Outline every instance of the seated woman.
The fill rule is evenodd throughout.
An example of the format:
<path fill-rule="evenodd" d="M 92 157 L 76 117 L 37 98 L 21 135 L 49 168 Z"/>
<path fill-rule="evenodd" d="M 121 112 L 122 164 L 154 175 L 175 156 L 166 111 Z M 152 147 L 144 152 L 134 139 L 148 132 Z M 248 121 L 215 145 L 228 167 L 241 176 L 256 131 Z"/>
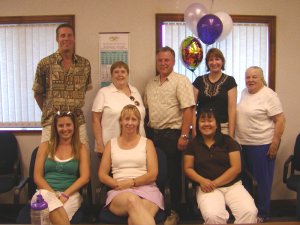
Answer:
<path fill-rule="evenodd" d="M 119 119 L 120 129 L 120 136 L 112 139 L 107 143 L 102 157 L 98 173 L 100 181 L 111 188 L 107 195 L 106 205 L 112 213 L 118 216 L 128 216 L 128 224 L 148 225 L 155 224 L 154 217 L 159 208 L 164 209 L 163 197 L 155 183 L 158 172 L 158 164 L 156 152 L 152 141 L 144 137 L 139 134 L 139 128 L 141 120 L 141 115 L 137 107 L 133 105 L 128 105 L 123 108 Z M 111 170 L 113 177 L 109 176 Z"/>
<path fill-rule="evenodd" d="M 202 108 L 198 113 L 196 125 L 196 137 L 192 140 L 187 149 L 184 156 L 184 171 L 187 177 L 198 184 L 196 192 L 197 203 L 206 224 L 226 224 L 229 217 L 229 213 L 226 209 L 227 204 L 235 218 L 235 224 L 257 223 L 257 209 L 253 199 L 243 186 L 239 176 L 241 169 L 241 161 L 239 144 L 229 136 L 221 133 L 221 127 L 215 112 L 209 108 Z"/>
<path fill-rule="evenodd" d="M 89 182 L 90 176 L 90 170 L 89 155 L 85 145 L 81 144 L 79 137 L 79 131 L 77 121 L 75 115 L 71 112 L 62 112 L 58 111 L 54 116 L 53 121 L 50 140 L 49 142 L 43 142 L 39 147 L 36 158 L 34 170 L 34 181 L 39 189 L 32 199 L 32 203 L 36 201 L 36 195 L 40 193 L 48 204 L 50 213 L 49 216 L 52 224 L 70 224 L 70 221 L 75 213 L 81 205 L 82 200 L 79 191 L 83 186 Z"/>

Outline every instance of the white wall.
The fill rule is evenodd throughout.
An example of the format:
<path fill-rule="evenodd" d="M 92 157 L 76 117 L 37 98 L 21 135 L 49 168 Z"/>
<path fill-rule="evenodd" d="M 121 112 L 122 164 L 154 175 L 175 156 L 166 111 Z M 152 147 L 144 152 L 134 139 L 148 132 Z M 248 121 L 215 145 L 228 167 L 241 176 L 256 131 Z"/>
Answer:
<path fill-rule="evenodd" d="M 130 69 L 131 83 L 142 92 L 147 80 L 155 74 L 155 13 L 183 13 L 187 6 L 196 1 L 180 0 L 21 0 L 0 0 L 0 16 L 58 15 L 74 14 L 76 27 L 76 49 L 77 53 L 89 59 L 92 66 L 93 90 L 89 92 L 86 99 L 85 112 L 88 124 L 88 129 L 90 140 L 90 146 L 93 147 L 93 137 L 91 127 L 91 108 L 93 99 L 99 87 L 98 48 L 98 32 L 130 32 L 131 43 L 130 54 Z M 273 15 L 277 16 L 276 71 L 276 91 L 279 95 L 282 102 L 287 120 L 286 126 L 276 164 L 272 199 L 286 199 L 295 197 L 294 193 L 288 191 L 282 182 L 282 170 L 284 161 L 293 149 L 295 138 L 299 131 L 300 125 L 299 88 L 300 76 L 298 77 L 299 70 L 300 46 L 298 42 L 300 38 L 300 15 L 298 11 L 300 7 L 300 0 L 219 0 L 214 2 L 211 13 L 222 11 L 237 15 Z M 23 162 L 27 174 L 31 151 L 39 142 L 39 135 L 23 135 L 17 135 L 21 147 Z M 94 175 L 93 179 L 96 180 L 97 162 L 92 152 L 92 168 Z M 209 9 L 213 0 L 197 0 Z M 8 197 L 0 195 L 0 199 Z"/>

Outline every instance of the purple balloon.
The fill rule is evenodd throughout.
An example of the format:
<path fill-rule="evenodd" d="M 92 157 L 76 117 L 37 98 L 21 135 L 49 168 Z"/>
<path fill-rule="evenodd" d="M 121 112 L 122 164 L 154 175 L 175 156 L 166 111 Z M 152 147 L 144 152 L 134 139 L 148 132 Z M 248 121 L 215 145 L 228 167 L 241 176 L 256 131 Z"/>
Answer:
<path fill-rule="evenodd" d="M 223 25 L 221 20 L 215 15 L 211 14 L 207 14 L 200 19 L 197 25 L 197 29 L 198 35 L 201 41 L 204 43 L 208 45 L 212 44 L 219 38 L 221 34 L 223 29 Z"/>

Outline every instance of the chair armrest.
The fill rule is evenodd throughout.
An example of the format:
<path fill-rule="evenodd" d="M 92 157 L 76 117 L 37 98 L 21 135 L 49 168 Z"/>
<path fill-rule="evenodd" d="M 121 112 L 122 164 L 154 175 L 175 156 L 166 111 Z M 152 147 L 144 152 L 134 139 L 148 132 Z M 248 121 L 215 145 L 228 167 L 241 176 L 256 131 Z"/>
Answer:
<path fill-rule="evenodd" d="M 290 155 L 284 163 L 283 174 L 283 182 L 286 183 L 287 183 L 288 176 L 289 166 L 292 162 L 294 157 L 294 155 Z M 291 166 L 291 174 L 295 173 L 294 172 L 293 168 Z"/>
<path fill-rule="evenodd" d="M 82 204 L 86 206 L 88 206 L 92 204 L 92 191 L 91 182 L 89 182 L 84 186 L 82 187 L 81 192 L 81 193 L 83 200 Z"/>
<path fill-rule="evenodd" d="M 188 204 L 189 209 L 191 212 L 193 217 L 197 219 L 202 218 L 201 212 L 200 211 L 198 207 L 197 199 L 196 194 L 196 190 L 199 185 L 197 182 L 193 181 L 188 178 L 186 180 L 187 185 L 187 189 L 188 189 L 186 193 L 186 200 Z"/>
<path fill-rule="evenodd" d="M 247 177 L 250 182 L 251 180 L 251 191 L 250 189 L 251 193 L 250 193 L 255 201 L 257 198 L 257 185 L 258 187 L 257 181 L 250 171 L 246 168 L 243 168 L 243 174 Z"/>
<path fill-rule="evenodd" d="M 23 189 L 24 188 L 27 183 L 28 185 L 29 179 L 29 177 L 22 179 L 18 185 L 17 185 L 15 190 L 14 193 L 14 204 L 19 204 L 20 202 L 20 194 Z"/>
<path fill-rule="evenodd" d="M 17 183 L 18 183 L 21 178 L 21 173 L 20 162 L 19 158 L 17 159 L 16 160 L 13 165 L 13 172 L 16 184 Z"/>
<path fill-rule="evenodd" d="M 93 201 L 92 194 L 92 186 L 90 180 L 88 183 L 83 186 L 80 190 L 81 195 L 83 200 L 80 209 L 77 211 L 81 211 L 81 213 L 77 213 L 81 216 L 76 219 L 73 222 L 74 216 L 71 222 L 71 224 L 75 224 L 79 222 L 85 221 L 87 223 L 96 223 L 96 217 L 94 211 Z"/>
<path fill-rule="evenodd" d="M 164 198 L 165 211 L 166 210 L 172 209 L 171 208 L 171 194 L 169 185 L 166 184 L 164 188 L 164 192 L 162 193 Z"/>
<path fill-rule="evenodd" d="M 106 195 L 110 188 L 104 184 L 103 183 L 99 183 L 99 187 L 98 185 L 95 189 L 95 202 L 97 206 L 105 204 L 106 200 Z"/>
<path fill-rule="evenodd" d="M 83 188 L 82 186 L 81 193 L 81 194 L 83 198 L 83 202 L 85 202 L 85 200 L 88 195 L 87 185 L 86 184 Z"/>
<path fill-rule="evenodd" d="M 187 196 L 187 201 L 191 202 L 195 200 L 194 199 L 196 198 L 196 186 L 197 186 L 196 182 L 192 181 L 189 179 L 187 179 L 187 189 L 188 187 Z"/>

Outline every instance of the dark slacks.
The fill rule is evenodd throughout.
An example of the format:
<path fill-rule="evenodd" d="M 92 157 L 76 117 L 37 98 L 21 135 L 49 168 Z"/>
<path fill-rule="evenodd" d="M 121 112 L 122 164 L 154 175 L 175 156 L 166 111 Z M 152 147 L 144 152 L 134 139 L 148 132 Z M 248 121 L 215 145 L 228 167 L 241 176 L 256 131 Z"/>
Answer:
<path fill-rule="evenodd" d="M 167 176 L 168 182 L 170 189 L 171 204 L 171 208 L 177 212 L 180 210 L 180 206 L 182 186 L 181 177 L 182 179 L 182 169 L 181 165 L 182 157 L 182 151 L 177 149 L 177 143 L 179 138 L 181 134 L 181 130 L 173 129 L 162 129 L 160 130 L 152 129 L 151 134 L 149 137 L 154 143 L 154 145 L 164 151 L 166 155 L 167 159 Z"/>

